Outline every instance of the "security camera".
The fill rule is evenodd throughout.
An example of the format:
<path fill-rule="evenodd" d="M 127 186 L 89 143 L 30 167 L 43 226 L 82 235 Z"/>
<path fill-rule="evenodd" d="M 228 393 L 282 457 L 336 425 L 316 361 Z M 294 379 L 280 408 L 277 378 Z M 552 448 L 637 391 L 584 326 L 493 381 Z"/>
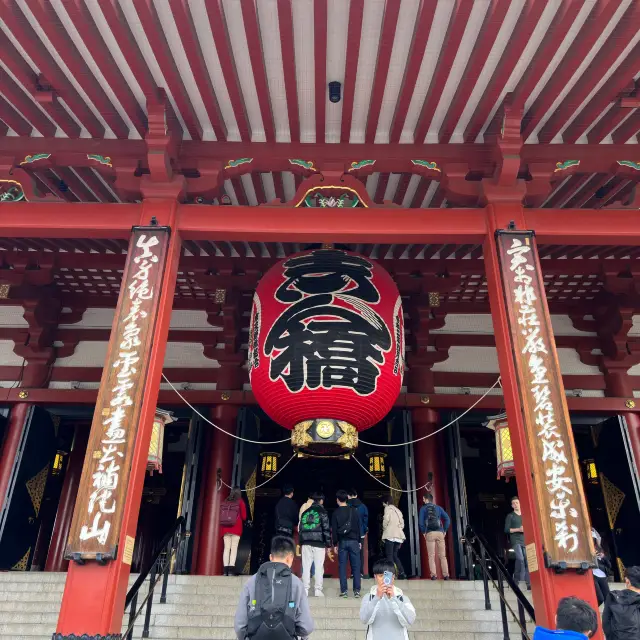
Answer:
<path fill-rule="evenodd" d="M 340 102 L 341 98 L 341 83 L 337 81 L 333 81 L 328 83 L 329 94 L 329 98 L 330 102 L 335 103 Z"/>

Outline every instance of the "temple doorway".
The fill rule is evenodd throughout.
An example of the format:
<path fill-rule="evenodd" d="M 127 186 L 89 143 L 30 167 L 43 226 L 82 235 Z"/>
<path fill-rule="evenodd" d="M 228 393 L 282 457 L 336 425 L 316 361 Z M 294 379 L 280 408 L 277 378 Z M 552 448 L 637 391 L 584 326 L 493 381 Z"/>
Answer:
<path fill-rule="evenodd" d="M 377 447 L 361 443 L 355 453 L 355 458 L 342 459 L 321 457 L 293 457 L 290 441 L 290 432 L 273 423 L 259 410 L 253 407 L 244 409 L 239 428 L 244 438 L 269 442 L 287 440 L 276 444 L 260 445 L 238 441 L 234 483 L 248 490 L 246 497 L 253 526 L 245 530 L 240 545 L 237 567 L 244 567 L 243 573 L 254 572 L 268 557 L 269 544 L 274 532 L 274 509 L 285 485 L 294 486 L 294 499 L 300 507 L 313 492 L 319 491 L 325 494 L 325 506 L 330 515 L 336 507 L 336 492 L 340 489 L 357 489 L 359 497 L 369 509 L 369 532 L 365 548 L 368 568 L 382 553 L 382 497 L 391 493 L 396 505 L 403 512 L 407 539 L 401 550 L 400 557 L 408 574 L 415 575 L 419 566 L 419 556 L 416 551 L 417 533 L 417 513 L 413 496 L 404 491 L 415 484 L 406 447 Z M 393 411 L 380 423 L 359 435 L 368 442 L 383 445 L 407 441 L 404 411 Z M 328 576 L 337 577 L 337 562 L 331 563 L 326 561 L 325 572 Z M 269 477 L 279 470 L 278 475 L 268 482 Z"/>

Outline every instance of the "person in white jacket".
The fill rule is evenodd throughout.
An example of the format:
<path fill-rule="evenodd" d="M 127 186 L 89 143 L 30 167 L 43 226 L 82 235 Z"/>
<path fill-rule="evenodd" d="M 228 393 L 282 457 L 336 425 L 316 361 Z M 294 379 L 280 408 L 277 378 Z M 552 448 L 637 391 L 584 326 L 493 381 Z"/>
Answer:
<path fill-rule="evenodd" d="M 395 578 L 395 568 L 394 563 L 386 559 L 381 559 L 374 564 L 373 571 L 376 584 L 371 588 L 370 593 L 363 598 L 360 611 L 360 619 L 367 627 L 366 640 L 408 640 L 408 629 L 416 620 L 416 611 L 409 598 L 394 584 Z M 385 584 L 385 571 L 388 578 Z"/>

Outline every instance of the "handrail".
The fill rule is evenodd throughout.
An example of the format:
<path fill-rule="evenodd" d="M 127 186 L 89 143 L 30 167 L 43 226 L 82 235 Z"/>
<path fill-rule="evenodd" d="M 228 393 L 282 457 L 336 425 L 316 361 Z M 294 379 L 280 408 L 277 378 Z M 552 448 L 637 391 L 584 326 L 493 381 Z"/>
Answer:
<path fill-rule="evenodd" d="M 500 598 L 504 640 L 510 640 L 507 613 L 507 608 L 520 628 L 523 640 L 531 640 L 526 628 L 525 611 L 529 616 L 531 620 L 535 625 L 535 612 L 533 607 L 512 577 L 503 562 L 491 548 L 482 534 L 477 533 L 469 526 L 466 531 L 463 541 L 471 553 L 478 561 L 482 569 L 485 595 L 485 608 L 490 611 L 491 607 L 488 584 L 490 579 Z M 510 587 L 517 599 L 518 605 L 518 614 L 515 613 L 507 601 L 505 596 L 504 581 Z M 488 557 L 497 569 L 497 585 L 491 575 L 486 561 Z M 477 542 L 479 549 L 474 548 Z"/>
<path fill-rule="evenodd" d="M 184 530 L 185 521 L 184 517 L 179 517 L 164 537 L 149 565 L 139 576 L 127 593 L 125 601 L 125 609 L 130 606 L 128 627 L 123 636 L 123 640 L 131 640 L 133 635 L 133 629 L 137 619 L 146 605 L 145 621 L 142 634 L 143 638 L 149 638 L 149 631 L 154 590 L 162 577 L 163 581 L 160 602 L 165 604 L 169 573 L 175 556 L 182 543 L 187 536 Z M 148 593 L 140 606 L 137 610 L 137 602 L 139 591 L 148 577 L 150 577 Z"/>

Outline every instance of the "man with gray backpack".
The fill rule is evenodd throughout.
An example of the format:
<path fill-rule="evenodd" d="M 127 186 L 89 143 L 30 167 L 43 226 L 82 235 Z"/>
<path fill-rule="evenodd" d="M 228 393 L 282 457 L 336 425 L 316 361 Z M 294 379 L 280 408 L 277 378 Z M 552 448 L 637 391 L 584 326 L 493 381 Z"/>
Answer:
<path fill-rule="evenodd" d="M 447 513 L 439 506 L 433 503 L 433 496 L 430 492 L 423 496 L 423 505 L 420 510 L 419 517 L 419 527 L 420 531 L 425 537 L 427 547 L 431 580 L 437 580 L 437 573 L 435 557 L 437 552 L 440 562 L 442 573 L 444 580 L 449 580 L 449 576 L 448 565 L 446 556 L 445 535 L 450 525 L 450 519 Z"/>
<path fill-rule="evenodd" d="M 278 640 L 307 639 L 315 629 L 307 598 L 301 580 L 290 571 L 295 555 L 295 544 L 292 538 L 277 535 L 272 541 L 271 546 L 270 562 L 264 563 L 255 575 L 249 578 L 242 590 L 235 617 L 234 628 L 238 640 Z"/>

